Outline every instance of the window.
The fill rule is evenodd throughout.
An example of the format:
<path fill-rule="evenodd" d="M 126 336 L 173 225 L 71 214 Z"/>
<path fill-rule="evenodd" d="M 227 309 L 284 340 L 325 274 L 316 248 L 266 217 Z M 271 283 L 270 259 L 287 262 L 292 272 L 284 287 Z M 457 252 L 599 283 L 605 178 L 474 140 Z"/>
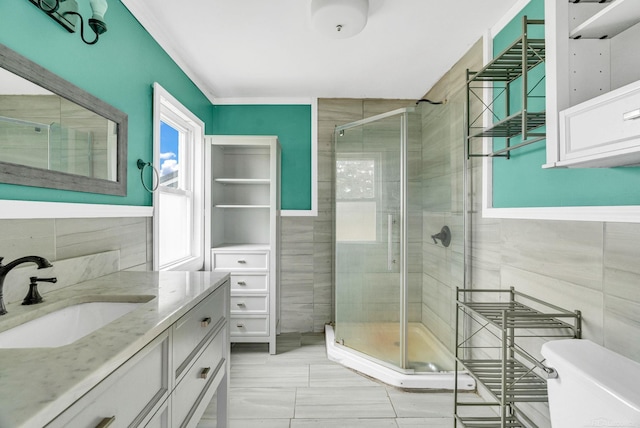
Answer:
<path fill-rule="evenodd" d="M 203 136 L 204 126 L 201 121 L 160 86 L 156 83 L 154 87 L 154 165 L 158 166 L 160 181 L 157 190 L 154 194 L 154 270 L 198 270 L 202 268 L 204 259 L 203 236 L 203 203 L 204 197 L 203 174 L 204 145 Z"/>
<path fill-rule="evenodd" d="M 336 161 L 336 240 L 340 242 L 359 242 L 376 241 L 377 198 L 376 183 L 376 160 L 372 158 L 363 158 L 361 154 L 357 157 L 347 157 L 343 153 Z"/>

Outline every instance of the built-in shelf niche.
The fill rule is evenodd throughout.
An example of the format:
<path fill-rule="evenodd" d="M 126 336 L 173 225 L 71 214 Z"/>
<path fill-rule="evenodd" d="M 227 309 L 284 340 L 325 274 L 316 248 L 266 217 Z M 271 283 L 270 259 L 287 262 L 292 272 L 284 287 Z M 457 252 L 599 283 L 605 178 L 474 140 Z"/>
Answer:
<path fill-rule="evenodd" d="M 278 209 L 276 205 L 278 186 L 277 171 L 274 171 L 273 147 L 277 145 L 277 139 L 270 137 L 274 144 L 270 144 L 270 139 L 263 137 L 224 136 L 226 137 L 213 137 L 215 142 L 211 147 L 211 205 L 212 211 L 211 240 L 212 248 L 252 245 L 257 245 L 268 249 L 272 240 L 273 217 Z"/>

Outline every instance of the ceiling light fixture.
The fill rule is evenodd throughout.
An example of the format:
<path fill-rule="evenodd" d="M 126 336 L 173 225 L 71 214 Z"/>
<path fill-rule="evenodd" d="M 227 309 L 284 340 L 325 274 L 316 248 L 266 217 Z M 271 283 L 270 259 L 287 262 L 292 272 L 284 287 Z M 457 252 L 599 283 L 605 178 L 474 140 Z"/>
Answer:
<path fill-rule="evenodd" d="M 369 5 L 368 0 L 311 0 L 311 25 L 316 31 L 333 38 L 347 38 L 355 35 L 362 31 L 367 22 Z"/>
<path fill-rule="evenodd" d="M 84 31 L 84 21 L 82 16 L 78 11 L 78 6 L 76 0 L 28 0 L 57 22 L 67 30 L 72 33 L 76 31 L 77 21 L 80 20 L 80 36 L 84 43 L 91 45 L 97 43 L 99 36 L 108 30 L 104 19 L 104 15 L 108 7 L 107 0 L 89 0 L 93 15 L 88 21 L 88 24 L 95 34 L 95 40 L 89 41 L 85 38 Z"/>

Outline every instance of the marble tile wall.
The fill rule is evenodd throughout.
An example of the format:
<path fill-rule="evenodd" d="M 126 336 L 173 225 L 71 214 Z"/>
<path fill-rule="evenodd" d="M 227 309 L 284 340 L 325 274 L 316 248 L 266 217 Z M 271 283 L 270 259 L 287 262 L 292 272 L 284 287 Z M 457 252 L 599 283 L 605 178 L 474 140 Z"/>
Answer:
<path fill-rule="evenodd" d="M 20 302 L 26 297 L 30 276 L 36 276 L 43 278 L 56 277 L 57 283 L 44 282 L 39 284 L 38 290 L 45 300 L 49 292 L 112 273 L 120 271 L 120 250 L 113 250 L 100 253 L 53 261 L 48 259 L 52 264 L 51 268 L 38 269 L 34 263 L 25 263 L 15 268 L 7 275 L 4 285 L 4 303 Z"/>
<path fill-rule="evenodd" d="M 423 157 L 422 165 L 423 191 L 423 261 L 422 284 L 422 321 L 442 343 L 452 351 L 455 345 L 454 336 L 456 287 L 462 287 L 464 273 L 463 206 L 463 155 L 465 99 L 464 84 L 466 75 L 465 70 L 481 63 L 481 46 L 478 42 L 475 47 L 452 68 L 424 97 L 430 100 L 437 101 L 447 100 L 444 105 L 421 104 Z M 450 228 L 452 237 L 451 245 L 446 249 L 440 243 L 434 244 L 430 237 L 446 224 Z"/>
<path fill-rule="evenodd" d="M 94 219 L 50 219 L 0 220 L 0 257 L 4 257 L 5 263 L 26 255 L 37 255 L 47 258 L 55 267 L 47 270 L 53 276 L 58 276 L 60 281 L 54 288 L 79 282 L 84 278 L 109 273 L 115 270 L 150 270 L 152 265 L 152 220 L 148 218 L 98 218 Z M 14 301 L 22 297 L 26 292 L 33 267 L 27 264 L 11 272 L 6 278 L 5 287 L 8 301 Z M 41 294 L 45 295 L 48 284 L 43 284 Z"/>

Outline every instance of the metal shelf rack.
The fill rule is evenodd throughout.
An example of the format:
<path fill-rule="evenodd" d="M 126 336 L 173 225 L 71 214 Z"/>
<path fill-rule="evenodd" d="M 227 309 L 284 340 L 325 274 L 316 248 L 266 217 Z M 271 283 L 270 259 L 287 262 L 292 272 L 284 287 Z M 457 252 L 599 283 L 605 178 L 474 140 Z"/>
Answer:
<path fill-rule="evenodd" d="M 545 125 L 545 112 L 528 112 L 528 99 L 532 97 L 531 92 L 541 83 L 542 79 L 530 88 L 528 75 L 531 70 L 544 62 L 546 53 L 545 39 L 528 38 L 529 27 L 533 25 L 544 25 L 544 20 L 531 20 L 524 16 L 522 20 L 522 33 L 516 40 L 479 71 L 473 71 L 467 70 L 466 113 L 467 134 L 466 139 L 468 157 L 487 156 L 491 157 L 498 156 L 509 158 L 512 150 L 546 139 L 546 134 L 538 129 Z M 472 153 L 472 139 L 487 137 L 492 138 L 506 138 L 505 148 L 486 153 Z M 497 95 L 488 104 L 484 100 L 485 89 L 492 88 L 499 82 L 504 83 L 504 89 L 500 94 L 506 99 L 504 108 L 508 117 L 501 120 L 494 110 Z M 517 79 L 521 79 L 521 96 L 522 104 L 520 112 L 511 113 L 510 98 L 511 84 Z M 481 112 L 477 117 L 471 118 L 472 100 L 477 100 L 482 104 Z M 490 112 L 492 118 L 499 120 L 490 126 L 484 127 L 482 122 L 485 112 Z M 515 145 L 511 145 L 511 138 L 521 136 L 522 141 Z"/>
<path fill-rule="evenodd" d="M 456 298 L 456 343 L 455 358 L 456 382 L 459 371 L 464 370 L 484 387 L 493 400 L 481 403 L 460 401 L 458 391 L 454 390 L 456 426 L 475 428 L 535 427 L 534 423 L 517 408 L 518 403 L 547 402 L 547 378 L 556 376 L 556 372 L 521 346 L 519 338 L 581 338 L 581 311 L 568 311 L 531 296 L 509 289 L 458 289 Z M 461 407 L 495 406 L 499 408 L 496 416 L 463 416 L 458 412 Z M 490 296 L 496 300 L 486 300 Z"/>

